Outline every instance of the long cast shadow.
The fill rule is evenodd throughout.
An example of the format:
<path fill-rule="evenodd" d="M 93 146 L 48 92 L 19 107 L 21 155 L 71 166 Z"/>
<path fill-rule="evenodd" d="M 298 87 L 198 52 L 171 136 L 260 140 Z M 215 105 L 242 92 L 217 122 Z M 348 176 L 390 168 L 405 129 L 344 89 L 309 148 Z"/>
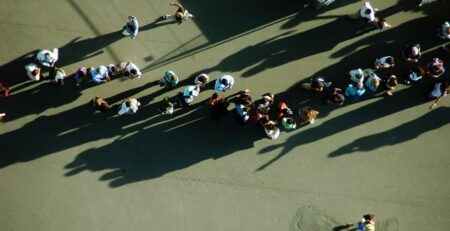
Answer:
<path fill-rule="evenodd" d="M 412 140 L 424 133 L 430 131 L 437 129 L 450 123 L 450 108 L 446 107 L 441 107 L 427 113 L 420 117 L 398 126 L 383 132 L 359 138 L 348 144 L 334 151 L 327 156 L 332 157 L 336 157 L 357 152 L 371 151 L 389 145 L 395 145 Z"/>

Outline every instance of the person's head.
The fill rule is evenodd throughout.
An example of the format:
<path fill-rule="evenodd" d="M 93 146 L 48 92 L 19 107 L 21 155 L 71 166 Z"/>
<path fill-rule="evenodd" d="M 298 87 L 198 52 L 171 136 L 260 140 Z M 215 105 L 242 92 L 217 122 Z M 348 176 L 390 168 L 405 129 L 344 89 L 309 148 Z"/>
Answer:
<path fill-rule="evenodd" d="M 35 76 L 39 74 L 40 72 L 40 68 L 38 68 L 34 69 L 31 73 L 33 73 L 31 74 Z"/>
<path fill-rule="evenodd" d="M 266 129 L 271 130 L 275 129 L 275 124 L 271 121 L 269 121 L 265 123 L 264 126 Z"/>
<path fill-rule="evenodd" d="M 137 75 L 137 70 L 135 69 L 131 69 L 130 72 L 130 74 L 134 76 Z"/>
<path fill-rule="evenodd" d="M 125 103 L 126 107 L 131 107 L 131 102 L 128 98 Z"/>
<path fill-rule="evenodd" d="M 115 73 L 119 72 L 119 70 L 117 66 L 112 66 L 111 69 L 112 72 Z"/>
<path fill-rule="evenodd" d="M 395 60 L 394 57 L 389 57 L 386 59 L 386 63 L 391 64 L 389 65 L 394 65 L 395 64 Z"/>
<path fill-rule="evenodd" d="M 372 10 L 371 9 L 367 9 L 363 12 L 367 15 L 368 15 L 372 13 Z"/>
<path fill-rule="evenodd" d="M 296 123 L 294 119 L 290 117 L 287 117 L 289 118 L 285 118 L 287 119 L 285 120 L 287 124 L 295 124 Z"/>
<path fill-rule="evenodd" d="M 220 81 L 220 83 L 227 86 L 228 84 L 228 80 L 226 78 L 222 78 Z"/>
<path fill-rule="evenodd" d="M 327 99 L 327 103 L 335 105 L 339 105 L 340 106 L 344 103 L 345 99 L 345 96 L 344 95 L 340 93 L 335 93 L 337 94 L 334 94 L 330 97 Z"/>
<path fill-rule="evenodd" d="M 217 99 L 219 97 L 218 93 L 214 93 L 211 97 L 213 99 Z"/>
<path fill-rule="evenodd" d="M 379 79 L 377 78 L 372 78 L 371 83 L 372 85 L 378 87 L 380 82 L 379 83 Z"/>
<path fill-rule="evenodd" d="M 97 68 L 97 72 L 99 75 L 103 75 L 105 73 L 103 69 L 99 67 Z"/>
<path fill-rule="evenodd" d="M 179 25 L 180 24 L 183 22 L 183 13 L 182 12 L 178 12 L 175 14 L 175 18 Z"/>
<path fill-rule="evenodd" d="M 250 91 L 249 89 L 243 89 L 245 90 L 241 91 L 241 94 L 244 95 L 249 95 Z"/>
<path fill-rule="evenodd" d="M 51 54 L 50 52 L 46 52 L 44 55 L 44 56 L 46 59 L 50 59 L 52 55 Z"/>
<path fill-rule="evenodd" d="M 311 89 L 312 87 L 315 91 L 322 92 L 324 87 L 324 83 L 321 81 L 319 81 L 313 80 L 311 84 Z"/>
<path fill-rule="evenodd" d="M 376 215 L 371 214 L 367 214 L 362 217 L 367 221 L 373 221 L 375 216 Z"/>
<path fill-rule="evenodd" d="M 128 19 L 131 20 L 135 17 L 132 16 L 128 16 Z"/>
<path fill-rule="evenodd" d="M 395 75 L 391 75 L 388 79 L 387 83 L 387 87 L 392 88 L 396 87 L 398 83 L 397 81 L 397 77 Z"/>
<path fill-rule="evenodd" d="M 415 70 L 415 71 L 419 76 L 423 76 L 425 74 L 425 70 L 421 67 L 417 67 Z"/>
<path fill-rule="evenodd" d="M 447 34 L 450 34 L 450 27 L 447 27 L 445 30 L 446 35 Z"/>
<path fill-rule="evenodd" d="M 356 73 L 355 76 L 355 78 L 359 80 L 363 78 L 364 77 L 362 73 Z"/>

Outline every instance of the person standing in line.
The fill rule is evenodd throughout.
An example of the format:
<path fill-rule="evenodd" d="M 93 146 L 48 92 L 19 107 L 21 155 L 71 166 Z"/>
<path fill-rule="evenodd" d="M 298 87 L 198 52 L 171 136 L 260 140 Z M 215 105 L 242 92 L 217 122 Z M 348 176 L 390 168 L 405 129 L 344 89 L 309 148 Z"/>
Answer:
<path fill-rule="evenodd" d="M 135 39 L 138 33 L 139 28 L 139 24 L 137 18 L 134 16 L 128 16 L 129 21 L 127 23 L 123 28 L 122 34 L 125 36 L 129 36 L 132 38 L 130 39 Z"/>
<path fill-rule="evenodd" d="M 317 117 L 319 113 L 319 112 L 309 107 L 301 107 L 299 110 L 299 114 L 302 119 L 310 124 L 314 124 L 316 116 Z"/>
<path fill-rule="evenodd" d="M 108 102 L 104 99 L 97 96 L 92 100 L 94 108 L 94 109 L 103 112 L 110 110 L 112 107 L 112 106 L 108 104 Z"/>
<path fill-rule="evenodd" d="M 46 67 L 53 67 L 59 58 L 59 50 L 58 48 L 54 48 L 53 51 L 46 50 L 42 50 L 38 52 L 36 58 L 39 62 L 42 65 Z"/>
<path fill-rule="evenodd" d="M 130 98 L 123 101 L 119 110 L 118 113 L 119 117 L 120 115 L 129 114 L 133 114 L 137 113 L 138 109 L 141 104 L 138 100 L 134 98 Z"/>
<path fill-rule="evenodd" d="M 177 75 L 173 71 L 169 70 L 170 71 L 166 71 L 161 79 L 155 81 L 161 86 L 165 86 L 165 88 L 170 89 L 172 89 L 176 87 L 179 81 L 179 79 Z"/>
<path fill-rule="evenodd" d="M 202 88 L 206 87 L 207 83 L 208 85 L 209 80 L 209 76 L 207 74 L 203 73 L 202 73 L 198 75 L 197 75 L 194 80 L 194 84 L 199 85 L 201 89 Z"/>
<path fill-rule="evenodd" d="M 394 57 L 390 56 L 386 56 L 375 60 L 374 64 L 375 68 L 375 70 L 380 69 L 386 69 L 394 66 L 395 65 L 395 61 Z"/>
<path fill-rule="evenodd" d="M 177 3 L 170 3 L 171 6 L 174 6 L 178 8 L 175 14 L 173 15 L 165 15 L 161 17 L 163 20 L 170 19 L 175 20 L 178 24 L 179 25 L 185 20 L 192 18 L 194 18 L 194 15 L 190 14 L 181 4 Z"/>
<path fill-rule="evenodd" d="M 64 79 L 66 76 L 66 74 L 64 70 L 55 66 L 53 66 L 50 71 L 49 74 L 49 76 L 51 80 L 51 82 L 56 84 L 63 85 L 64 83 Z"/>
<path fill-rule="evenodd" d="M 437 58 L 433 58 L 433 59 L 427 66 L 427 74 L 432 77 L 436 79 L 437 79 L 442 76 L 445 72 L 445 70 L 442 59 Z"/>
<path fill-rule="evenodd" d="M 441 39 L 448 40 L 450 39 L 450 24 L 447 20 L 446 22 L 444 22 L 438 30 L 438 35 Z"/>
<path fill-rule="evenodd" d="M 407 45 L 402 52 L 402 55 L 405 60 L 409 62 L 417 63 L 419 60 L 421 56 L 421 48 L 420 44 L 416 43 L 416 44 Z"/>
<path fill-rule="evenodd" d="M 36 65 L 37 64 L 31 63 L 25 66 L 25 70 L 27 71 L 27 75 L 31 80 L 35 81 L 39 81 L 41 77 L 41 72 L 40 74 L 41 68 Z"/>
<path fill-rule="evenodd" d="M 108 74 L 108 70 L 106 66 L 102 65 L 95 69 L 93 68 L 91 68 L 92 77 L 93 81 L 97 83 L 97 84 L 104 83 L 110 81 L 110 78 Z"/>
<path fill-rule="evenodd" d="M 171 101 L 169 97 L 165 96 L 167 97 L 164 97 L 160 104 L 160 108 L 159 106 L 158 110 L 162 115 L 170 115 L 174 113 L 174 105 Z"/>
<path fill-rule="evenodd" d="M 137 65 L 131 62 L 128 62 L 126 65 L 124 75 L 129 77 L 131 79 L 140 79 L 142 76 L 142 74 L 140 70 Z"/>
<path fill-rule="evenodd" d="M 352 19 L 359 19 L 359 18 L 368 23 L 374 23 L 376 19 L 375 16 L 375 11 L 379 10 L 377 9 L 372 7 L 369 1 L 366 1 L 362 7 L 358 11 L 353 14 L 351 14 L 348 16 Z"/>
<path fill-rule="evenodd" d="M 223 76 L 216 80 L 215 86 L 215 90 L 218 91 L 224 92 L 231 89 L 235 82 L 233 77 L 230 75 L 223 75 Z"/>

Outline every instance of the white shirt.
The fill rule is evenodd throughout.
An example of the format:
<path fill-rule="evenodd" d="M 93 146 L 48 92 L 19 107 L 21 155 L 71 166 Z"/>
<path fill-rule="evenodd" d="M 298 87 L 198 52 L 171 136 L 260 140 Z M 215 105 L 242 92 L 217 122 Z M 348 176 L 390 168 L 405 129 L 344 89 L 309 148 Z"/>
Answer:
<path fill-rule="evenodd" d="M 38 70 L 38 66 L 36 64 L 32 63 L 31 63 L 27 65 L 26 64 L 25 68 L 27 72 L 28 77 L 32 80 L 37 81 L 39 81 L 41 76 L 40 75 L 40 74 L 35 75 L 34 76 L 32 72 L 36 70 L 37 68 Z"/>
<path fill-rule="evenodd" d="M 36 58 L 41 64 L 48 67 L 53 63 L 55 63 L 58 59 L 59 55 L 59 51 L 56 47 L 54 50 L 53 48 L 53 52 L 48 50 L 43 50 L 39 51 Z M 49 53 L 49 57 L 48 58 L 44 55 L 48 53 Z"/>
<path fill-rule="evenodd" d="M 351 70 L 349 73 L 351 77 L 351 80 L 356 83 L 361 82 L 361 84 L 364 80 L 364 73 L 362 69 L 361 68 L 357 68 L 359 69 Z M 357 78 L 360 77 L 362 78 Z"/>
<path fill-rule="evenodd" d="M 228 75 L 223 75 L 223 76 L 216 80 L 215 86 L 215 90 L 218 91 L 225 91 L 231 88 L 234 84 L 234 78 L 232 76 Z M 226 79 L 228 83 L 227 85 L 221 83 L 222 78 L 223 79 Z"/>
<path fill-rule="evenodd" d="M 192 86 L 188 86 L 184 89 L 183 94 L 185 102 L 188 104 L 192 103 L 193 99 L 198 96 L 199 92 L 199 87 L 191 85 Z"/>
<path fill-rule="evenodd" d="M 131 62 L 130 61 L 126 67 L 126 70 L 130 73 L 130 77 L 139 79 L 140 77 L 141 79 L 142 74 L 140 70 L 137 66 L 137 65 Z M 137 74 L 132 76 L 130 72 L 133 69 L 135 69 L 137 73 Z"/>
<path fill-rule="evenodd" d="M 373 22 L 375 19 L 375 12 L 373 8 L 369 2 L 367 0 L 364 5 L 360 10 L 360 16 L 363 18 L 369 20 L 367 21 Z M 367 10 L 370 9 L 371 11 L 371 13 L 370 14 L 366 14 L 366 10 Z"/>
<path fill-rule="evenodd" d="M 127 107 L 126 102 L 126 100 L 124 100 L 119 111 L 118 110 L 118 115 L 129 114 L 136 113 L 138 109 L 139 106 L 141 105 L 140 102 L 135 99 L 129 99 L 131 105 L 129 106 L 131 107 Z"/>

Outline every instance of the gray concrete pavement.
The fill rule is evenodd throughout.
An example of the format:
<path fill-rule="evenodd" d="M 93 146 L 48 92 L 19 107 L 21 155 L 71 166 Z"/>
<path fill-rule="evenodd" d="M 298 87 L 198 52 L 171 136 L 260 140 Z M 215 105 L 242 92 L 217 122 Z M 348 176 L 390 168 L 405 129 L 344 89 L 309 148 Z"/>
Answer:
<path fill-rule="evenodd" d="M 358 33 L 365 28 L 363 24 L 346 20 L 345 15 L 356 10 L 362 2 L 353 0 L 338 0 L 328 8 L 318 11 L 303 7 L 302 1 L 189 1 L 181 2 L 197 17 L 180 25 L 154 21 L 160 16 L 176 10 L 164 1 L 92 1 L 78 0 L 56 1 L 19 1 L 3 0 L 0 10 L 1 49 L 0 60 L 0 78 L 12 85 L 12 96 L 0 99 L 0 110 L 7 112 L 7 118 L 0 126 L 0 230 L 330 230 L 348 221 L 354 222 L 365 213 L 374 213 L 378 222 L 377 230 L 446 230 L 450 223 L 450 188 L 448 181 L 450 159 L 447 139 L 450 110 L 448 99 L 444 99 L 436 110 L 430 111 L 423 97 L 423 86 L 399 86 L 392 98 L 367 97 L 360 102 L 339 108 L 322 106 L 318 97 L 298 90 L 299 83 L 313 76 L 324 75 L 338 84 L 345 85 L 346 73 L 350 68 L 371 66 L 375 58 L 387 55 L 398 56 L 402 46 L 418 40 L 425 50 L 421 65 L 437 55 L 450 64 L 450 59 L 437 48 L 444 42 L 434 36 L 434 28 L 449 18 L 450 3 L 438 3 L 414 10 L 410 1 L 372 0 L 373 4 L 394 27 L 382 32 Z M 181 76 L 182 84 L 190 84 L 195 73 L 206 71 L 213 80 L 225 72 L 236 77 L 237 82 L 231 94 L 243 88 L 250 88 L 254 99 L 269 91 L 296 109 L 300 105 L 315 105 L 321 113 L 315 124 L 281 134 L 278 140 L 266 139 L 263 129 L 249 124 L 243 127 L 234 122 L 231 114 L 219 121 L 210 120 L 204 101 L 213 93 L 211 89 L 201 92 L 192 111 L 178 111 L 174 116 L 157 116 L 158 102 L 165 96 L 175 95 L 181 88 L 169 91 L 150 85 L 169 68 Z M 117 79 L 103 85 L 75 87 L 70 79 L 63 87 L 51 86 L 47 81 L 29 82 L 23 68 L 37 49 L 60 47 L 60 65 L 70 74 L 81 66 L 92 66 L 131 60 L 143 69 L 144 77 L 135 81 Z M 143 104 L 137 115 L 118 118 L 112 113 L 95 114 L 88 103 L 96 94 L 109 99 L 112 104 L 128 97 L 137 97 Z M 118 32 L 126 22 L 128 14 L 137 16 L 143 28 L 136 39 L 122 38 Z M 409 65 L 399 60 L 392 72 L 401 76 Z"/>

